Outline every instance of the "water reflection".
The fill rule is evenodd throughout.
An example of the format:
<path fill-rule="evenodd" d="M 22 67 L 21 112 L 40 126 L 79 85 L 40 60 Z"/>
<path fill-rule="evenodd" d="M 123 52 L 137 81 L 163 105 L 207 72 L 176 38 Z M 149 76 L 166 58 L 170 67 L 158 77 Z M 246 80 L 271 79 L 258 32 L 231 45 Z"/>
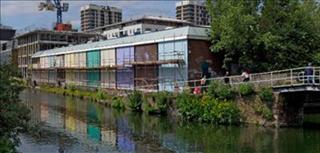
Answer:
<path fill-rule="evenodd" d="M 152 117 L 135 113 L 115 111 L 97 104 L 77 99 L 50 94 L 32 91 L 24 91 L 21 97 L 32 110 L 32 123 L 40 125 L 40 136 L 22 135 L 22 146 L 18 149 L 22 152 L 29 152 L 36 153 L 49 152 L 124 152 L 153 153 L 185 152 L 228 153 L 240 152 L 251 153 L 298 153 L 307 152 L 316 153 L 320 152 L 320 129 L 282 129 L 278 130 L 252 126 L 234 127 L 216 126 L 205 124 L 196 124 L 184 123 L 178 124 L 164 117 Z"/>

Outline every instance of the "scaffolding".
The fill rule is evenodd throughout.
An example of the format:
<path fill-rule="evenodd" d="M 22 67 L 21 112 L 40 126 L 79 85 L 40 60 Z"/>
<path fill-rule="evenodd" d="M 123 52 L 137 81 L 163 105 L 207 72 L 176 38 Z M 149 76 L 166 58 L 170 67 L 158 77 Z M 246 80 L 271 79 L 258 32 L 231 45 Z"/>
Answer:
<path fill-rule="evenodd" d="M 149 91 L 170 90 L 174 90 L 177 88 L 181 88 L 185 85 L 181 82 L 187 81 L 185 80 L 186 70 L 186 58 L 187 51 L 176 49 L 176 41 L 173 40 L 171 49 L 167 49 L 165 43 L 161 44 L 153 44 L 156 48 L 156 52 L 152 55 L 148 55 L 149 49 L 140 52 L 145 52 L 144 57 L 137 56 L 135 50 L 126 54 L 122 54 L 122 57 L 119 57 L 115 48 L 115 57 L 105 58 L 100 57 L 93 62 L 98 64 L 88 67 L 88 57 L 83 57 L 78 53 L 73 54 L 76 57 L 71 57 L 70 54 L 65 54 L 63 60 L 57 61 L 57 58 L 53 58 L 55 64 L 46 64 L 47 66 L 35 63 L 32 65 L 36 65 L 33 69 L 33 81 L 42 83 L 46 83 L 62 85 L 66 85 L 70 84 L 78 86 L 86 86 L 92 88 L 134 90 Z M 128 82 L 118 80 L 119 75 L 129 74 L 125 78 Z M 98 72 L 99 77 L 89 77 L 91 72 Z M 128 84 L 128 88 L 122 88 L 121 83 Z M 160 54 L 158 45 L 162 45 L 163 50 Z M 141 44 L 140 49 L 146 47 Z M 54 77 L 49 77 L 55 73 L 56 77 Z M 36 63 L 37 62 L 42 60 L 35 59 Z M 59 59 L 63 56 L 59 55 Z M 128 73 L 124 73 L 127 69 Z M 171 82 L 175 82 L 173 86 Z"/>

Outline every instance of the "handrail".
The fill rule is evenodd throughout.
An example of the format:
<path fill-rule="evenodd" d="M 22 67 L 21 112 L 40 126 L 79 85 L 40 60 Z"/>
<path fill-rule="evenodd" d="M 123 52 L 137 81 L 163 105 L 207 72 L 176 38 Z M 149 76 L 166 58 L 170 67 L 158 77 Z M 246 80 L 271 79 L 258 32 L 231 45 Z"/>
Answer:
<path fill-rule="evenodd" d="M 320 67 L 300 67 L 298 68 L 282 70 L 260 73 L 250 74 L 250 79 L 249 83 L 259 86 L 272 87 L 272 88 L 292 86 L 303 85 L 315 85 L 320 86 Z M 147 85 L 135 86 L 133 85 L 136 90 L 151 91 L 157 91 L 161 87 L 163 88 L 168 87 L 172 89 L 176 89 L 183 90 L 187 88 L 192 89 L 200 86 L 200 80 L 200 79 L 196 80 L 180 81 L 165 81 L 165 79 L 161 79 L 157 78 L 159 79 L 155 83 Z M 233 76 L 210 78 L 206 79 L 207 82 L 213 81 L 217 81 L 224 82 L 225 77 L 230 79 L 228 84 L 232 86 L 236 86 L 248 82 L 243 82 L 243 78 L 239 75 L 235 75 L 237 76 Z M 109 85 L 115 88 L 114 84 L 118 83 L 114 81 L 108 81 L 104 80 L 100 81 L 85 80 L 81 80 L 75 79 L 70 82 L 78 82 L 79 85 L 86 85 L 90 82 L 98 87 L 103 87 L 101 88 L 107 87 L 104 85 Z M 51 79 L 46 74 L 44 79 L 40 76 L 34 80 L 41 80 L 41 82 L 49 82 L 51 83 L 55 81 Z M 308 68 L 313 70 L 313 75 L 305 75 L 305 70 Z M 205 88 L 209 86 L 208 82 L 206 85 L 202 85 L 201 87 L 205 87 Z M 130 84 L 129 87 L 133 86 L 128 82 Z"/>

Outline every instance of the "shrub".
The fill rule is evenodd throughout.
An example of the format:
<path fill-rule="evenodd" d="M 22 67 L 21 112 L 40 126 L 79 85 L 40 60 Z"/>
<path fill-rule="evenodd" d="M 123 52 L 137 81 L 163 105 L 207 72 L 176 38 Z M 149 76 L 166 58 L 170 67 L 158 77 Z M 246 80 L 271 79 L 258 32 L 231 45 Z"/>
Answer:
<path fill-rule="evenodd" d="M 260 115 L 263 115 L 261 116 L 268 120 L 272 120 L 273 118 L 273 114 L 271 110 L 272 109 L 270 109 L 265 105 L 267 104 L 264 104 L 260 101 L 256 101 L 258 102 L 255 102 L 254 108 L 256 113 Z"/>
<path fill-rule="evenodd" d="M 260 92 L 259 93 L 259 99 L 260 97 L 261 101 L 266 102 L 269 107 L 271 107 L 271 103 L 273 102 L 273 93 L 271 88 L 262 88 Z"/>
<path fill-rule="evenodd" d="M 154 97 L 155 97 L 155 103 L 160 112 L 161 113 L 165 113 L 167 110 L 170 100 L 170 93 L 166 92 L 160 92 L 156 93 Z"/>
<path fill-rule="evenodd" d="M 143 106 L 143 110 L 148 113 L 150 114 L 155 113 L 161 114 L 165 114 L 167 111 L 171 96 L 169 92 L 157 92 L 159 93 L 155 93 L 149 96 L 145 96 Z M 150 103 L 149 99 L 152 98 L 152 103 Z"/>
<path fill-rule="evenodd" d="M 76 86 L 74 84 L 70 84 L 67 86 L 67 90 L 68 88 L 72 93 L 76 91 Z"/>
<path fill-rule="evenodd" d="M 183 92 L 177 96 L 176 103 L 177 101 L 177 107 L 179 112 L 184 119 L 191 120 L 195 119 L 199 117 L 199 112 L 201 111 L 200 109 L 199 96 L 190 94 L 186 92 Z"/>
<path fill-rule="evenodd" d="M 117 109 L 125 109 L 125 104 L 124 104 L 122 99 L 117 97 L 114 97 L 112 100 L 111 107 Z"/>
<path fill-rule="evenodd" d="M 107 99 L 107 94 L 101 89 L 100 88 L 96 94 L 96 100 L 103 100 Z"/>
<path fill-rule="evenodd" d="M 234 91 L 231 87 L 230 85 L 224 84 L 220 82 L 216 81 L 212 81 L 208 89 L 208 94 L 211 96 L 220 100 L 228 100 L 233 99 L 235 95 Z"/>
<path fill-rule="evenodd" d="M 134 91 L 128 95 L 128 104 L 130 105 L 128 105 L 131 110 L 136 111 L 141 111 L 142 102 L 143 102 L 142 96 L 141 92 L 134 90 L 136 91 Z"/>
<path fill-rule="evenodd" d="M 220 124 L 227 124 L 238 123 L 240 118 L 240 112 L 236 105 L 233 102 L 229 101 L 220 101 L 217 99 L 216 99 L 206 95 L 201 98 L 202 109 L 201 120 L 207 122 L 215 123 Z"/>
<path fill-rule="evenodd" d="M 236 105 L 233 102 L 229 101 L 222 101 L 210 96 L 211 95 L 204 95 L 203 97 L 199 97 L 194 95 L 192 95 L 185 93 L 183 93 L 177 96 L 177 105 L 179 112 L 184 119 L 192 120 L 196 120 L 204 122 L 208 122 L 220 124 L 229 124 L 238 123 L 240 118 L 240 112 Z"/>
<path fill-rule="evenodd" d="M 142 105 L 142 107 L 143 111 L 149 114 L 159 113 L 158 112 L 158 108 L 157 110 L 154 106 L 150 106 L 152 105 L 147 101 L 149 100 L 145 99 Z"/>
<path fill-rule="evenodd" d="M 241 96 L 249 96 L 253 94 L 254 92 L 254 88 L 252 84 L 244 83 L 245 84 L 240 84 L 239 87 L 239 92 Z"/>

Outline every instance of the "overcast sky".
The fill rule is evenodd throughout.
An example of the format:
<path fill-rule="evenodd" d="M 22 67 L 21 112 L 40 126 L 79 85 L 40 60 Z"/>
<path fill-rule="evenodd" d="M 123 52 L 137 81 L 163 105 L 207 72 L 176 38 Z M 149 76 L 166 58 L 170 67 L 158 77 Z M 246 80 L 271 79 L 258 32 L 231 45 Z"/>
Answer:
<path fill-rule="evenodd" d="M 69 11 L 63 14 L 63 22 L 71 22 L 75 28 L 80 28 L 80 7 L 89 3 L 102 5 L 106 5 L 118 7 L 122 9 L 123 16 L 123 20 L 128 20 L 131 18 L 136 18 L 145 15 L 166 16 L 170 17 L 175 18 L 175 4 L 178 0 L 157 0 L 159 1 L 151 0 L 61 0 L 69 2 Z M 11 26 L 16 29 L 22 29 L 28 27 L 37 27 L 52 28 L 52 26 L 56 20 L 56 12 L 38 11 L 38 6 L 41 0 L 0 0 L 1 9 L 0 10 L 1 16 L 0 20 L 3 25 Z"/>

